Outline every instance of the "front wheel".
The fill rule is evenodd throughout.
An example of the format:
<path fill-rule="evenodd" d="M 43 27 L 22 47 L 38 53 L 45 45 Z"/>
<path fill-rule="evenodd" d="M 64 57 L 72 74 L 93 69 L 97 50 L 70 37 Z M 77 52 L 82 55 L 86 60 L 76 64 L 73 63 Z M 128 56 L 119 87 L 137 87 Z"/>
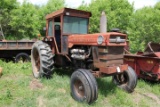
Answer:
<path fill-rule="evenodd" d="M 83 69 L 79 69 L 77 70 L 72 74 L 71 79 L 71 94 L 74 100 L 75 99 L 76 101 L 83 102 L 87 102 L 89 104 L 93 103 L 97 98 L 98 96 L 98 88 L 96 80 L 92 73 L 90 71 Z"/>
<path fill-rule="evenodd" d="M 33 44 L 31 54 L 32 70 L 33 74 L 35 78 L 45 77 L 50 78 L 52 76 L 54 67 L 53 64 L 54 64 L 53 57 L 54 57 L 52 53 L 51 49 L 48 44 L 45 43 L 41 41 L 37 41 L 37 42 Z"/>
<path fill-rule="evenodd" d="M 135 86 L 136 88 L 137 82 L 137 76 L 134 70 L 129 66 L 128 68 L 129 69 L 120 74 L 116 75 L 113 76 L 113 82 L 119 87 L 127 92 L 131 93 L 132 91 L 133 93 Z"/>

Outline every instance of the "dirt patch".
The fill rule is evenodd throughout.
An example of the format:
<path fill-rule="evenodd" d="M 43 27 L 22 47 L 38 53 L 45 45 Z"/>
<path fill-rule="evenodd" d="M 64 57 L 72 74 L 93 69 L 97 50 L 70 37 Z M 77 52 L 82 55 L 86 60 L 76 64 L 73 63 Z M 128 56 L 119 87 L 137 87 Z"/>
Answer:
<path fill-rule="evenodd" d="M 103 98 L 105 99 L 100 102 L 101 104 L 106 106 L 107 107 L 112 107 L 110 104 L 109 99 L 107 98 Z"/>
<path fill-rule="evenodd" d="M 1 66 L 0 68 L 0 78 L 2 75 L 2 70 L 3 70 Z"/>
<path fill-rule="evenodd" d="M 45 103 L 45 99 L 41 96 L 37 98 L 37 106 L 40 107 L 46 107 Z"/>
<path fill-rule="evenodd" d="M 152 93 L 144 93 L 143 95 L 157 102 L 157 104 L 160 104 L 160 98 L 157 98 L 159 97 Z"/>
<path fill-rule="evenodd" d="M 43 84 L 41 83 L 39 83 L 41 82 L 35 79 L 33 79 L 30 83 L 29 87 L 30 85 L 30 89 L 34 90 L 38 89 L 42 89 L 43 88 Z"/>
<path fill-rule="evenodd" d="M 143 96 L 137 92 L 134 92 L 133 94 L 134 98 L 135 99 L 133 99 L 136 105 L 140 104 L 139 103 L 142 99 L 143 98 L 145 97 Z"/>
<path fill-rule="evenodd" d="M 160 98 L 154 94 L 152 93 L 147 93 L 137 92 L 133 94 L 136 96 L 135 102 L 138 104 L 140 100 L 141 101 L 142 96 L 144 99 L 146 97 L 154 101 L 158 104 L 160 104 Z"/>
<path fill-rule="evenodd" d="M 63 93 L 65 94 L 66 92 L 66 90 L 62 88 L 61 88 L 57 90 L 58 92 Z"/>

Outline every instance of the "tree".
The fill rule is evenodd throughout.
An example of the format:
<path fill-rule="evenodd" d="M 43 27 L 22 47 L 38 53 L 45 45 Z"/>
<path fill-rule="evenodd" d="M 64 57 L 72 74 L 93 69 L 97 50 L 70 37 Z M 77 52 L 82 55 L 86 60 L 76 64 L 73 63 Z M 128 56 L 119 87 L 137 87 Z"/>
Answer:
<path fill-rule="evenodd" d="M 130 18 L 133 12 L 133 5 L 132 5 L 127 1 L 129 0 L 92 0 L 90 4 L 89 5 L 85 4 L 84 5 L 84 1 L 82 4 L 79 8 L 79 9 L 86 10 L 92 12 L 92 16 L 90 22 L 90 32 L 92 33 L 99 32 L 99 24 L 100 26 L 99 21 L 102 10 L 103 12 L 104 10 L 107 16 L 108 26 L 107 24 L 108 28 L 107 30 L 110 31 L 111 29 L 117 27 L 115 28 L 120 28 L 122 30 L 127 30 L 128 25 L 130 20 Z"/>
<path fill-rule="evenodd" d="M 160 32 L 160 17 L 159 19 L 160 13 L 160 3 L 158 3 L 153 7 L 145 7 L 136 11 L 135 12 L 132 17 L 130 22 L 130 26 L 128 28 L 129 34 L 129 38 L 131 46 L 131 51 L 133 52 L 140 51 L 138 50 L 143 51 L 146 46 L 148 42 L 152 41 L 153 42 L 159 42 L 160 40 L 159 36 Z"/>
<path fill-rule="evenodd" d="M 46 23 L 45 18 L 46 15 L 63 7 L 64 7 L 64 0 L 48 0 L 48 2 L 46 5 L 40 6 L 34 5 L 26 1 L 25 1 L 21 4 L 20 4 L 15 0 L 1 0 L 0 3 L 0 23 L 1 23 L 5 33 L 7 39 L 29 39 L 37 37 L 37 36 L 39 33 L 43 35 L 45 35 L 44 31 L 42 30 Z"/>
<path fill-rule="evenodd" d="M 27 38 L 31 38 L 35 37 L 39 34 L 40 24 L 39 25 L 40 21 L 37 11 L 37 10 L 34 5 L 25 1 L 22 5 L 15 9 L 11 11 L 11 20 L 9 24 L 11 27 L 12 32 L 15 38 L 18 39 Z"/>
<path fill-rule="evenodd" d="M 1 0 L 0 3 L 0 24 L 1 24 L 5 35 L 9 35 L 10 34 L 10 30 L 11 28 L 8 24 L 10 23 L 11 19 L 10 15 L 12 10 L 17 8 L 19 5 L 16 0 Z"/>

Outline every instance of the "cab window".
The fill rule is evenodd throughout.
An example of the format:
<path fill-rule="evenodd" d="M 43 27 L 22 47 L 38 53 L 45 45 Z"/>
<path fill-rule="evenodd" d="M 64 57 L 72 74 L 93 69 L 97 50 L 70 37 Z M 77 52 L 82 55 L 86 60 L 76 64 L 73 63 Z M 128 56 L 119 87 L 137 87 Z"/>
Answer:
<path fill-rule="evenodd" d="M 53 36 L 53 24 L 52 19 L 50 22 L 49 20 L 48 31 L 48 36 Z"/>
<path fill-rule="evenodd" d="M 78 34 L 87 34 L 88 30 L 88 19 L 86 18 L 74 17 L 68 16 L 64 16 L 64 20 L 63 33 Z"/>

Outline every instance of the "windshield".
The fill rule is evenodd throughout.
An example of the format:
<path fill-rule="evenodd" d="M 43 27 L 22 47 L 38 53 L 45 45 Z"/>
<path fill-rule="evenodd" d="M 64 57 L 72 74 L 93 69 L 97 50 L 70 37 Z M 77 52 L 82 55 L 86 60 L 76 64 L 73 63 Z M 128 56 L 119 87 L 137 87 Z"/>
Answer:
<path fill-rule="evenodd" d="M 74 17 L 68 16 L 64 16 L 64 20 L 63 33 L 76 34 L 87 34 L 88 30 L 88 18 L 84 18 Z"/>

